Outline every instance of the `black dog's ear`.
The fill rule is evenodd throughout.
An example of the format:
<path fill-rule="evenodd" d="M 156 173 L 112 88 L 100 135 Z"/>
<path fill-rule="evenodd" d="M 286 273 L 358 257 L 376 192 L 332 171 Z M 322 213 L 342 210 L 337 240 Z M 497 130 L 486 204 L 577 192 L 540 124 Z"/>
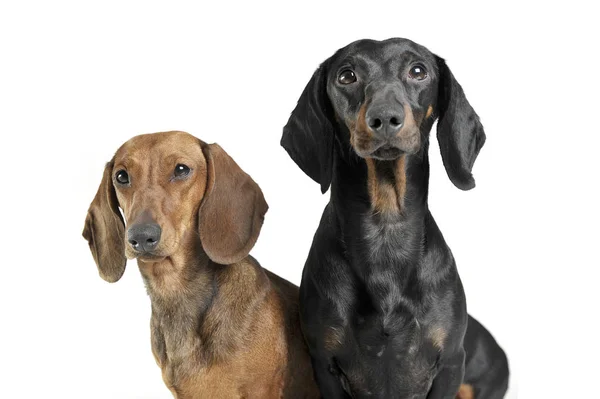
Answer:
<path fill-rule="evenodd" d="M 463 190 L 469 190 L 476 186 L 471 171 L 476 158 L 486 139 L 483 127 L 478 116 L 467 100 L 461 87 L 442 58 L 436 56 L 439 70 L 438 107 L 439 118 L 437 128 L 437 136 L 444 165 L 450 179 L 455 186 Z"/>
<path fill-rule="evenodd" d="M 296 163 L 308 176 L 321 185 L 321 190 L 324 194 L 331 184 L 333 163 L 333 146 L 334 136 L 331 105 L 326 91 L 327 69 L 327 60 L 315 72 L 303 92 L 283 131 L 281 144 Z"/>

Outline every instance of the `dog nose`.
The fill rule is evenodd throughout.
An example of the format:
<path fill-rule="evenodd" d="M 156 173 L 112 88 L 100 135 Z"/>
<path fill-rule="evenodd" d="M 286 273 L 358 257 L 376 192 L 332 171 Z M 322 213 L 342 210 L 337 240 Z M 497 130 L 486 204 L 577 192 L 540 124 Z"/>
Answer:
<path fill-rule="evenodd" d="M 386 104 L 383 105 L 370 107 L 366 115 L 366 121 L 370 129 L 374 132 L 384 137 L 393 137 L 401 128 L 404 121 L 404 111 L 390 106 Z"/>
<path fill-rule="evenodd" d="M 129 227 L 128 232 L 128 242 L 137 252 L 150 252 L 154 250 L 160 241 L 161 233 L 161 229 L 159 225 L 155 223 L 141 223 Z"/>

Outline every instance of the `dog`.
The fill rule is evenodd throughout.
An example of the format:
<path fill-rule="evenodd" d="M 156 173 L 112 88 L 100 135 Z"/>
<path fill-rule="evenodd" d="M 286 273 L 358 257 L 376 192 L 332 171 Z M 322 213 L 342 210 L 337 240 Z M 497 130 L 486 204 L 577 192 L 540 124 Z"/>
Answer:
<path fill-rule="evenodd" d="M 259 235 L 268 206 L 258 185 L 216 144 L 209 145 L 186 133 L 174 131 L 136 136 L 120 147 L 111 161 L 107 163 L 100 186 L 87 214 L 83 235 L 88 242 L 101 277 L 108 282 L 117 282 L 124 272 L 127 259 L 136 259 L 152 303 L 151 330 L 152 350 L 165 382 L 175 398 L 319 398 L 319 393 L 315 383 L 307 349 L 300 330 L 297 287 L 264 269 L 249 254 Z M 121 208 L 127 227 L 120 213 Z"/>
<path fill-rule="evenodd" d="M 427 204 L 429 172 L 428 151 L 430 129 L 437 118 L 437 135 L 444 165 L 450 180 L 463 191 L 473 188 L 472 166 L 485 140 L 483 127 L 445 61 L 422 46 L 405 39 L 391 39 L 383 41 L 360 40 L 341 49 L 320 65 L 305 88 L 283 131 L 281 144 L 300 168 L 320 185 L 324 194 L 331 185 L 331 199 L 324 211 L 305 265 L 300 290 L 301 325 L 311 354 L 316 379 L 324 398 L 502 398 L 507 389 L 508 367 L 505 354 L 485 329 L 467 314 L 465 296 L 453 256 L 431 214 Z M 468 368 L 463 383 L 466 358 Z"/>

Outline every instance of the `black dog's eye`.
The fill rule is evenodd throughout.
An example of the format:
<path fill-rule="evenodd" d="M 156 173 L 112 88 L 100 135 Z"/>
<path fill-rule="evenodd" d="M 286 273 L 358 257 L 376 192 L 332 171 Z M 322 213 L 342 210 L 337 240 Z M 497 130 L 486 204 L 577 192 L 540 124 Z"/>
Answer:
<path fill-rule="evenodd" d="M 186 176 L 189 175 L 190 171 L 190 168 L 187 166 L 183 164 L 177 164 L 174 171 L 174 177 L 177 178 L 181 178 Z"/>
<path fill-rule="evenodd" d="M 125 170 L 121 170 L 116 173 L 115 178 L 118 183 L 124 185 L 126 185 L 130 183 L 128 174 Z"/>
<path fill-rule="evenodd" d="M 340 73 L 338 77 L 338 82 L 341 84 L 345 84 L 343 85 L 350 84 L 356 82 L 357 79 L 355 74 L 352 70 L 346 69 Z"/>
<path fill-rule="evenodd" d="M 423 65 L 418 64 L 413 66 L 412 66 L 409 72 L 409 77 L 412 79 L 418 80 L 420 81 L 425 79 L 428 75 L 427 76 L 427 71 Z"/>

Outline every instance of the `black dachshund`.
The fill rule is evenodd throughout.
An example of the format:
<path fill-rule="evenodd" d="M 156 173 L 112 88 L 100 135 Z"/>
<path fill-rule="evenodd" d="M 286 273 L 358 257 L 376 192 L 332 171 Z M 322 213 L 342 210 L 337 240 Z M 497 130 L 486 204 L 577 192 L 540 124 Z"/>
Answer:
<path fill-rule="evenodd" d="M 464 292 L 452 254 L 428 209 L 429 164 L 428 160 L 429 132 L 438 117 L 437 135 L 445 168 L 451 181 L 460 189 L 467 190 L 475 186 L 471 168 L 486 138 L 478 117 L 444 61 L 423 47 L 403 38 L 384 41 L 361 40 L 339 50 L 319 67 L 305 89 L 283 132 L 282 145 L 305 173 L 320 184 L 323 193 L 331 186 L 331 200 L 324 212 L 304 269 L 300 294 L 302 327 L 311 352 L 316 377 L 324 398 L 473 398 L 502 398 L 508 387 L 508 367 L 505 354 L 486 329 L 467 315 Z"/>

